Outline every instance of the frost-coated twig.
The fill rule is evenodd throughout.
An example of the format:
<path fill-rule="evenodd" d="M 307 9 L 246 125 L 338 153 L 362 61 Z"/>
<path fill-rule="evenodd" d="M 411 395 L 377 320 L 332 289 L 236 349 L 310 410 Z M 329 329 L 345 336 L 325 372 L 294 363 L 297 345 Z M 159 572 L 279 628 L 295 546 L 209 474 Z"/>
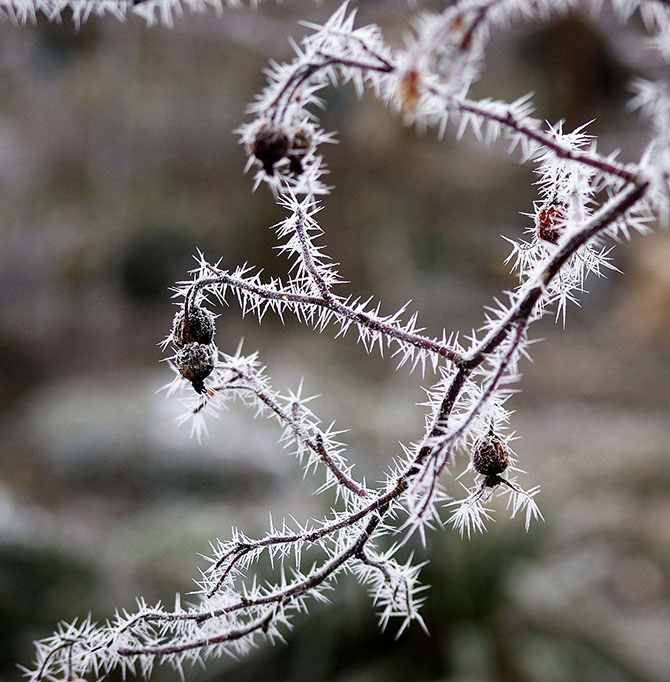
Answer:
<path fill-rule="evenodd" d="M 259 383 L 255 377 L 241 370 L 235 369 L 245 383 L 237 384 L 228 388 L 238 391 L 250 390 L 279 417 L 280 421 L 287 425 L 299 440 L 322 460 L 335 477 L 339 483 L 360 497 L 364 497 L 369 494 L 362 486 L 354 481 L 333 459 L 324 444 L 324 437 L 320 432 L 316 432 L 314 436 L 310 435 L 302 425 L 299 414 L 290 414 L 280 406 L 274 398 Z M 216 391 L 216 387 L 210 390 Z"/>
<path fill-rule="evenodd" d="M 322 465 L 327 481 L 320 489 L 334 491 L 334 506 L 324 518 L 302 523 L 291 517 L 254 540 L 236 528 L 228 539 L 215 541 L 194 603 L 184 608 L 179 600 L 173 610 L 140 602 L 135 613 L 121 613 L 99 626 L 88 620 L 61 625 L 52 637 L 37 643 L 36 664 L 27 674 L 33 680 L 97 676 L 114 669 L 148 675 L 156 661 L 168 662 L 176 668 L 227 652 L 242 655 L 261 640 L 280 640 L 292 614 L 308 608 L 308 599 L 323 600 L 342 574 L 351 574 L 368 587 L 382 626 L 399 617 L 401 630 L 421 618 L 420 565 L 398 560 L 405 540 L 417 532 L 451 523 L 464 535 L 483 530 L 493 511 L 483 506 L 495 495 L 506 495 L 510 516 L 525 515 L 525 526 L 542 515 L 535 501 L 539 486 L 524 488 L 517 479 L 516 458 L 509 445 L 509 385 L 519 380 L 519 360 L 528 355 L 530 326 L 552 308 L 564 320 L 567 307 L 582 293 L 585 279 L 611 269 L 608 241 L 647 231 L 647 224 L 670 214 L 670 88 L 664 83 L 639 82 L 633 103 L 650 122 L 654 140 L 636 163 L 622 163 L 615 152 L 603 154 L 583 127 L 572 131 L 533 118 L 529 96 L 511 103 L 470 99 L 467 92 L 482 68 L 487 41 L 518 20 L 538 21 L 580 5 L 576 0 L 475 0 L 456 3 L 440 14 L 421 14 L 405 50 L 390 49 L 377 26 L 355 27 L 355 13 L 343 4 L 323 26 L 308 25 L 313 30 L 296 48 L 296 59 L 270 68 L 268 86 L 250 107 L 253 120 L 239 129 L 257 185 L 266 183 L 289 215 L 276 226 L 280 251 L 291 263 L 285 278 L 265 281 L 247 265 L 229 270 L 200 256 L 191 278 L 176 285 L 177 313 L 164 347 L 171 347 L 175 378 L 167 391 L 186 400 L 186 419 L 200 435 L 206 417 L 232 398 L 275 418 L 282 430 L 281 441 L 293 448 L 306 473 Z M 470 132 L 487 146 L 506 135 L 509 153 L 520 147 L 522 162 L 532 162 L 538 175 L 538 196 L 527 240 L 513 238 L 510 259 L 519 284 L 495 301 L 480 328 L 464 338 L 455 331 L 432 337 L 418 327 L 416 313 L 402 322 L 407 306 L 387 316 L 369 299 L 339 293 L 344 283 L 321 243 L 323 233 L 314 216 L 330 190 L 324 183 L 325 161 L 319 149 L 334 138 L 318 126 L 319 90 L 351 82 L 361 96 L 367 89 L 420 127 L 434 126 L 443 134 L 453 122 L 458 137 Z M 392 347 L 399 363 L 432 367 L 438 378 L 428 392 L 424 433 L 406 447 L 375 487 L 356 480 L 332 425 L 324 429 L 299 390 L 282 396 L 273 389 L 255 355 L 225 354 L 214 346 L 216 323 L 210 306 L 225 302 L 232 291 L 243 314 L 290 313 L 318 330 L 338 324 L 338 336 L 354 328 L 366 349 Z M 623 21 L 638 10 L 653 35 L 649 43 L 670 59 L 662 40 L 670 34 L 668 3 L 616 0 L 612 5 Z M 463 499 L 454 500 L 445 475 L 461 454 L 473 479 Z M 273 577 L 259 583 L 261 561 L 268 564 Z M 150 12 L 180 4 L 154 2 Z"/>
<path fill-rule="evenodd" d="M 378 340 L 383 337 L 388 344 L 394 340 L 406 356 L 412 357 L 411 347 L 435 356 L 446 358 L 458 365 L 463 361 L 459 351 L 449 345 L 446 337 L 441 340 L 428 337 L 411 330 L 416 328 L 416 317 L 412 316 L 404 325 L 398 321 L 405 309 L 404 307 L 392 315 L 384 316 L 369 310 L 370 299 L 363 301 L 342 297 L 329 293 L 327 299 L 321 295 L 313 295 L 296 292 L 290 288 L 282 288 L 277 281 L 267 285 L 260 284 L 257 277 L 246 278 L 242 275 L 230 274 L 208 263 L 206 268 L 217 276 L 197 280 L 193 285 L 194 291 L 219 285 L 228 286 L 238 294 L 242 294 L 241 303 L 248 306 L 244 293 L 250 294 L 257 301 L 251 305 L 261 317 L 266 310 L 259 307 L 258 301 L 267 301 L 280 316 L 285 308 L 295 314 L 302 321 L 324 328 L 333 318 L 337 318 L 340 324 L 340 336 L 353 324 L 359 326 L 359 338 L 365 342 L 369 338 L 364 330 L 370 330 Z M 326 311 L 326 315 L 315 317 L 310 312 L 311 307 Z M 222 299 L 225 295 L 225 289 L 219 294 Z M 375 344 L 369 343 L 370 349 Z"/>
<path fill-rule="evenodd" d="M 495 126 L 497 124 L 545 149 L 550 150 L 559 158 L 593 167 L 601 173 L 618 177 L 627 182 L 634 183 L 642 182 L 636 167 L 618 163 L 613 156 L 608 158 L 591 151 L 583 151 L 566 144 L 562 144 L 556 136 L 541 129 L 540 122 L 526 116 L 519 118 L 517 109 L 527 103 L 525 98 L 511 105 L 492 102 L 479 102 L 466 98 L 454 97 L 435 87 L 428 87 L 428 92 L 438 98 L 442 98 L 447 108 L 478 117 Z M 493 126 L 487 135 L 489 140 L 499 135 L 497 129 Z"/>

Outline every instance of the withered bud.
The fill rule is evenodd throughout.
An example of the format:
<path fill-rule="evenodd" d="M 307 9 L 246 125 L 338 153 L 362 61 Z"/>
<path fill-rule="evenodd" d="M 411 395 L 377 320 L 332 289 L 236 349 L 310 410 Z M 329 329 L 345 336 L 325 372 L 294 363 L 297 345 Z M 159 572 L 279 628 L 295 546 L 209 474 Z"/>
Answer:
<path fill-rule="evenodd" d="M 193 304 L 188 307 L 188 316 L 184 308 L 180 309 L 176 314 L 173 321 L 172 332 L 172 338 L 176 346 L 180 348 L 189 343 L 196 342 L 202 344 L 210 344 L 213 339 L 215 331 L 215 322 L 214 315 L 209 311 L 197 305 Z"/>
<path fill-rule="evenodd" d="M 480 474 L 486 477 L 485 485 L 491 487 L 495 486 L 500 482 L 499 475 L 505 471 L 509 464 L 509 454 L 507 446 L 501 438 L 494 433 L 490 432 L 487 435 L 479 439 L 475 444 L 472 457 L 473 468 Z"/>
<path fill-rule="evenodd" d="M 289 172 L 297 176 L 304 172 L 303 157 L 308 153 L 312 146 L 313 142 L 312 135 L 308 128 L 301 126 L 294 131 L 291 141 L 290 148 L 288 153 L 289 163 Z"/>
<path fill-rule="evenodd" d="M 553 244 L 557 243 L 564 228 L 565 213 L 562 205 L 555 203 L 546 203 L 541 206 L 536 215 L 535 219 L 538 237 L 543 240 Z"/>
<path fill-rule="evenodd" d="M 210 375 L 214 368 L 215 358 L 215 348 L 211 345 L 194 342 L 186 345 L 178 351 L 175 357 L 175 363 L 182 377 L 191 382 L 195 391 L 199 393 L 204 393 L 204 379 Z"/>
<path fill-rule="evenodd" d="M 311 133 L 309 129 L 303 126 L 299 126 L 293 133 L 293 136 L 291 142 L 291 151 L 298 151 L 307 152 L 311 147 L 313 142 Z"/>
<path fill-rule="evenodd" d="M 256 133 L 250 145 L 250 151 L 261 163 L 265 172 L 269 175 L 274 175 L 274 165 L 285 157 L 289 150 L 290 142 L 289 138 L 285 131 L 281 127 L 268 123 L 264 123 Z"/>

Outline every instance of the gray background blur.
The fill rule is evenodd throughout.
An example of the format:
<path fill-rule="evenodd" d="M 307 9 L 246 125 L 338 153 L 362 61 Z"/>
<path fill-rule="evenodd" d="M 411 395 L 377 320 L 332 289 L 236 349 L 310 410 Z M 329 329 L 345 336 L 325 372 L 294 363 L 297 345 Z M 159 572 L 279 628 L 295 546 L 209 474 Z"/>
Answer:
<path fill-rule="evenodd" d="M 307 6 L 299 14 L 293 5 L 179 18 L 174 29 L 145 28 L 140 21 L 93 20 L 78 34 L 67 24 L 0 28 L 0 679 L 18 679 L 17 663 L 32 660 L 31 641 L 50 633 L 58 620 L 86 614 L 102 620 L 117 607 L 133 608 L 135 595 L 171 602 L 175 591 L 187 592 L 207 542 L 238 524 L 253 536 L 265 530 L 268 514 L 318 515 L 331 499 L 312 497 L 313 481 L 302 481 L 296 463 L 277 445 L 274 425 L 235 408 L 211 425 L 211 437 L 199 445 L 171 422 L 180 409 L 154 392 L 171 377 L 156 345 L 168 332 L 173 312 L 167 289 L 191 267 L 195 247 L 231 266 L 248 260 L 280 275 L 287 264 L 275 258 L 273 224 L 283 217 L 264 188 L 251 194 L 252 177 L 241 174 L 246 158 L 231 131 L 245 120 L 244 106 L 263 85 L 267 58 L 288 59 L 287 35 L 302 36 L 297 19 L 323 19 L 336 5 Z M 344 580 L 330 608 L 318 607 L 288 635 L 288 646 L 260 650 L 243 662 L 220 661 L 190 672 L 189 680 L 367 681 L 670 680 L 670 388 L 670 239 L 662 232 L 618 247 L 615 262 L 627 274 L 589 283 L 582 309 L 571 308 L 565 332 L 550 320 L 535 328 L 534 364 L 527 363 L 512 425 L 522 437 L 516 447 L 530 482 L 544 484 L 540 500 L 546 521 L 525 535 L 521 523 L 499 519 L 486 536 L 464 542 L 451 530 L 430 535 L 424 579 L 432 585 L 424 613 L 431 637 L 414 627 L 395 643 L 392 630 L 380 634 L 369 601 L 359 586 Z M 499 235 L 520 236 L 535 197 L 532 169 L 519 167 L 498 151 L 415 133 L 371 97 L 358 102 L 350 88 L 327 92 L 323 127 L 338 130 L 339 144 L 324 150 L 336 189 L 320 215 L 330 253 L 355 294 L 379 296 L 389 312 L 411 297 L 429 331 L 468 329 L 481 323 L 483 305 L 513 281 L 502 263 L 509 249 Z M 575 16 L 519 32 L 491 47 L 486 75 L 474 94 L 510 99 L 535 90 L 539 117 L 578 125 L 591 118 L 603 152 L 622 147 L 622 159 L 636 160 L 648 138 L 642 125 L 625 109 L 626 85 L 635 74 L 661 74 L 663 67 L 638 45 L 635 23 L 624 32 L 605 16 L 593 24 Z M 322 394 L 313 409 L 346 429 L 357 471 L 376 479 L 392 456 L 422 429 L 422 379 L 343 340 L 267 316 L 262 328 L 232 305 L 218 320 L 218 347 L 232 351 L 244 335 L 246 350 L 259 349 L 278 390 L 295 387 L 303 375 L 307 392 Z M 403 3 L 362 2 L 361 20 L 380 22 L 398 45 L 411 13 Z M 154 680 L 175 680 L 174 672 L 158 668 Z"/>

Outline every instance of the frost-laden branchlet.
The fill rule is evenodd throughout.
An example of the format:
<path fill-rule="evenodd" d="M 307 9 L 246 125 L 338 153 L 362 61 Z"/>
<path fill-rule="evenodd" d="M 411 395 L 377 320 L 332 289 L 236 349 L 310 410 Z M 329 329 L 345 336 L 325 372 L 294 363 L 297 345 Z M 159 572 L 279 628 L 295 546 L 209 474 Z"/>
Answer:
<path fill-rule="evenodd" d="M 37 662 L 28 675 L 35 680 L 103 674 L 112 669 L 148 674 L 156 661 L 168 662 L 176 668 L 224 653 L 243 654 L 260 641 L 281 639 L 293 613 L 307 608 L 310 599 L 325 600 L 341 575 L 352 574 L 369 588 L 383 627 L 396 617 L 403 628 L 421 619 L 419 568 L 401 554 L 406 538 L 452 523 L 464 536 L 484 529 L 494 513 L 493 498 L 504 496 L 511 517 L 524 515 L 526 526 L 541 515 L 535 500 L 539 487 L 524 484 L 511 447 L 510 416 L 506 404 L 519 377 L 519 363 L 529 353 L 531 324 L 551 309 L 564 320 L 569 303 L 577 301 L 588 277 L 611 269 L 610 245 L 669 213 L 670 143 L 668 84 L 639 82 L 633 103 L 650 120 L 652 142 L 637 163 L 620 162 L 615 151 L 603 154 L 585 128 L 569 131 L 534 117 L 530 96 L 511 102 L 472 99 L 467 92 L 483 68 L 487 43 L 520 21 L 540 21 L 581 4 L 575 0 L 476 0 L 455 3 L 441 14 L 421 14 L 404 49 L 391 50 L 377 26 L 356 27 L 355 13 L 343 4 L 323 26 L 313 26 L 291 62 L 271 66 L 268 85 L 250 107 L 251 120 L 239 129 L 257 185 L 266 183 L 287 215 L 276 227 L 280 253 L 289 259 L 286 277 L 265 279 L 251 265 L 229 268 L 198 255 L 197 269 L 174 289 L 179 308 L 165 346 L 171 346 L 175 377 L 167 392 L 186 401 L 185 418 L 197 435 L 227 401 L 235 399 L 278 422 L 282 439 L 308 472 L 318 471 L 335 500 L 330 513 L 317 521 L 271 523 L 266 533 L 255 539 L 236 529 L 227 539 L 215 541 L 194 602 L 169 609 L 140 602 L 135 613 L 122 613 L 100 626 L 87 621 L 62 626 L 52 637 L 37 644 Z M 319 201 L 328 194 L 322 148 L 335 138 L 320 127 L 317 115 L 321 89 L 352 83 L 361 96 L 367 89 L 418 127 L 474 135 L 484 146 L 506 141 L 509 154 L 535 167 L 538 199 L 527 211 L 525 240 L 506 236 L 512 246 L 509 260 L 518 276 L 517 287 L 500 295 L 487 310 L 481 327 L 467 335 L 425 332 L 407 306 L 390 313 L 379 302 L 346 294 L 336 264 L 324 253 L 324 235 L 318 223 Z M 226 353 L 214 348 L 214 307 L 235 299 L 244 315 L 289 314 L 318 330 L 334 329 L 338 336 L 353 331 L 367 351 L 391 352 L 397 365 L 437 374 L 427 392 L 425 431 L 400 451 L 376 486 L 358 478 L 352 463 L 359 454 L 348 452 L 333 424 L 324 428 L 300 390 L 277 393 L 255 354 Z M 612 5 L 623 21 L 639 8 L 657 48 L 670 31 L 670 3 L 615 0 Z M 275 579 L 258 582 L 262 561 L 275 568 Z M 448 474 L 461 464 L 463 483 L 453 481 Z"/>

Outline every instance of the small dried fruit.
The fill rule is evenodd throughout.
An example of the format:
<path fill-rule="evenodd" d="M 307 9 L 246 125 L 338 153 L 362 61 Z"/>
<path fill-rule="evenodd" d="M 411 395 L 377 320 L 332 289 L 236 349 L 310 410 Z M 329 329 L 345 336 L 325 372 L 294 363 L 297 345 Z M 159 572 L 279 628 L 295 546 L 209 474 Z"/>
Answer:
<path fill-rule="evenodd" d="M 488 434 L 477 441 L 474 446 L 472 462 L 475 470 L 482 475 L 486 477 L 485 486 L 493 487 L 501 482 L 499 477 L 507 468 L 509 464 L 509 454 L 507 446 L 502 439 L 493 432 L 489 432 Z"/>
<path fill-rule="evenodd" d="M 554 203 L 548 203 L 542 205 L 536 215 L 535 221 L 539 238 L 553 244 L 557 243 L 564 228 L 565 213 L 561 205 Z"/>
<path fill-rule="evenodd" d="M 191 382 L 195 391 L 199 393 L 204 393 L 204 379 L 210 375 L 214 368 L 215 358 L 215 348 L 211 345 L 194 342 L 186 345 L 178 351 L 175 357 L 175 363 L 182 377 Z"/>
<path fill-rule="evenodd" d="M 304 166 L 303 166 L 301 157 L 296 155 L 289 155 L 289 172 L 297 176 L 301 175 L 304 171 Z"/>
<path fill-rule="evenodd" d="M 173 321 L 172 332 L 172 337 L 176 346 L 180 348 L 189 343 L 196 342 L 202 344 L 211 344 L 215 331 L 215 320 L 213 314 L 207 310 L 197 305 L 193 304 L 188 307 L 188 316 L 185 308 L 180 309 L 176 314 Z"/>
<path fill-rule="evenodd" d="M 308 128 L 301 126 L 294 131 L 291 143 L 291 152 L 301 151 L 306 152 L 312 147 L 312 136 Z"/>
<path fill-rule="evenodd" d="M 297 128 L 294 132 L 291 140 L 290 149 L 288 153 L 289 163 L 289 172 L 297 176 L 304 172 L 303 159 L 312 147 L 313 141 L 311 133 L 308 128 L 302 126 Z"/>
<path fill-rule="evenodd" d="M 256 133 L 250 145 L 250 151 L 261 163 L 265 172 L 269 175 L 274 175 L 274 165 L 285 157 L 289 150 L 290 142 L 288 135 L 281 127 L 268 123 L 262 125 Z"/>

